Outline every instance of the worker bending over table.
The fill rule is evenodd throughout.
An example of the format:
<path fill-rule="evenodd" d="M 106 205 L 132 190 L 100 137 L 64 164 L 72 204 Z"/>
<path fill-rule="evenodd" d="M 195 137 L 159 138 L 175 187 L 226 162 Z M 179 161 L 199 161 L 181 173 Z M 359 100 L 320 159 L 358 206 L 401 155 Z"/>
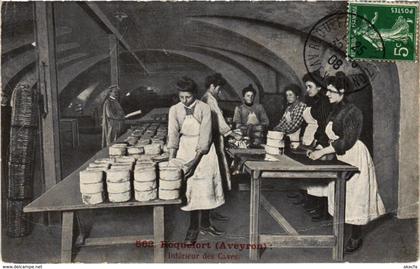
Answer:
<path fill-rule="evenodd" d="M 363 115 L 359 108 L 347 100 L 346 95 L 352 91 L 352 84 L 349 78 L 342 72 L 338 72 L 335 76 L 328 77 L 326 82 L 327 90 L 326 94 L 332 106 L 332 110 L 329 116 L 325 130 L 327 135 L 330 140 L 330 145 L 325 148 L 308 152 L 308 157 L 314 160 L 320 159 L 323 155 L 334 153 L 340 161 L 347 163 L 358 168 L 360 172 L 353 175 L 347 182 L 346 196 L 345 223 L 351 225 L 351 236 L 345 247 L 345 252 L 353 252 L 361 246 L 362 242 L 362 226 L 384 214 L 385 208 L 379 193 L 373 161 L 367 148 L 359 139 L 362 129 Z M 330 214 L 334 215 L 334 181 L 328 185 L 327 193 L 328 199 L 328 209 Z"/>
<path fill-rule="evenodd" d="M 196 99 L 197 87 L 195 82 L 188 77 L 184 77 L 175 84 L 179 94 L 180 102 L 170 108 L 168 120 L 168 139 L 169 159 L 178 158 L 186 161 L 183 169 L 186 182 L 186 190 L 185 195 L 187 202 L 181 209 L 190 212 L 190 224 L 185 239 L 186 244 L 193 244 L 197 241 L 198 233 L 217 236 L 224 234 L 210 224 L 210 210 L 218 207 L 224 204 L 225 202 L 218 160 L 215 145 L 212 141 L 212 120 L 210 107 L 202 101 Z"/>

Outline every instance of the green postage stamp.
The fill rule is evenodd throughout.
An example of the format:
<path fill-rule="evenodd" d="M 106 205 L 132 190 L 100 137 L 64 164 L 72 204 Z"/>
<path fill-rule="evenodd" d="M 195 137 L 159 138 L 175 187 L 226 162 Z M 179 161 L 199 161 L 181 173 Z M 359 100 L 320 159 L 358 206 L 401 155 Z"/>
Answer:
<path fill-rule="evenodd" d="M 347 56 L 352 59 L 401 60 L 412 61 L 416 61 L 417 19 L 418 6 L 415 3 L 411 4 L 385 3 L 373 2 L 369 3 L 361 2 L 350 2 L 348 12 L 348 39 Z"/>

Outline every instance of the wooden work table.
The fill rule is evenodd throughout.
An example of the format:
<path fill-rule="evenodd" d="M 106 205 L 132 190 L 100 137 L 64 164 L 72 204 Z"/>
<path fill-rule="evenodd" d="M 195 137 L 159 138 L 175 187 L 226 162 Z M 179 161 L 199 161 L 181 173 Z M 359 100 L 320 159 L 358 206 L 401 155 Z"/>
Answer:
<path fill-rule="evenodd" d="M 172 200 L 156 200 L 145 202 L 138 202 L 133 199 L 127 202 L 117 203 L 106 202 L 94 205 L 85 205 L 82 201 L 79 184 L 79 172 L 84 169 L 92 162 L 97 159 L 108 157 L 108 148 L 104 148 L 97 153 L 79 168 L 47 191 L 38 198 L 24 208 L 24 212 L 50 212 L 55 211 L 62 212 L 61 259 L 62 263 L 68 263 L 72 261 L 72 251 L 74 247 L 74 237 L 73 230 L 75 223 L 79 231 L 78 239 L 75 245 L 82 246 L 97 246 L 127 244 L 135 244 L 137 240 L 147 240 L 154 241 L 154 262 L 164 262 L 164 248 L 161 248 L 159 243 L 164 240 L 164 207 L 168 205 L 173 205 L 182 203 L 180 199 Z M 78 211 L 83 210 L 110 209 L 124 207 L 141 207 L 144 206 L 153 206 L 153 235 L 128 236 L 93 238 L 87 238 L 81 222 L 77 215 Z M 129 135 L 125 133 L 118 141 L 124 140 Z"/>
<path fill-rule="evenodd" d="M 266 243 L 270 245 L 274 248 L 294 248 L 298 247 L 307 248 L 333 248 L 333 259 L 339 261 L 343 261 L 344 251 L 344 231 L 346 192 L 346 181 L 354 173 L 358 172 L 357 168 L 347 164 L 337 161 L 322 161 L 318 160 L 314 161 L 301 154 L 286 153 L 285 155 L 277 155 L 278 161 L 265 161 L 264 158 L 265 153 L 264 149 L 227 149 L 227 153 L 238 162 L 246 173 L 250 174 L 250 198 L 249 241 L 251 245 L 262 243 Z M 335 181 L 335 202 L 334 200 L 335 213 L 333 219 L 333 235 L 300 235 L 284 217 L 269 202 L 261 193 L 261 181 L 268 178 L 273 179 L 279 182 L 286 180 L 297 180 L 301 179 L 310 180 L 314 180 L 314 184 L 320 180 L 331 181 Z M 287 235 L 277 235 L 260 233 L 259 226 L 259 214 L 260 204 L 267 211 L 282 228 L 286 231 Z M 258 250 L 251 248 L 249 252 L 249 258 L 254 261 L 258 260 L 260 256 Z"/>

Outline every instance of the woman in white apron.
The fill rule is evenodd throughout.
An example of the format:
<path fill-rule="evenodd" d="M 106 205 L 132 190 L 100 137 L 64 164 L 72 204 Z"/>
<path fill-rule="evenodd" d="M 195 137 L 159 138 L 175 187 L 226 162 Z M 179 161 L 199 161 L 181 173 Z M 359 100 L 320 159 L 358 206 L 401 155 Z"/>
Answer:
<path fill-rule="evenodd" d="M 344 94 L 350 92 L 352 85 L 350 79 L 341 72 L 337 72 L 336 76 L 327 78 L 327 96 L 333 105 L 332 109 L 326 129 L 326 133 L 331 142 L 329 146 L 323 149 L 314 151 L 309 153 L 310 158 L 316 160 L 326 154 L 335 153 L 338 160 L 354 166 L 358 168 L 360 172 L 355 174 L 347 181 L 346 196 L 345 223 L 351 224 L 351 236 L 346 245 L 346 252 L 350 252 L 354 251 L 360 247 L 362 243 L 361 227 L 371 221 L 377 218 L 385 213 L 385 208 L 379 193 L 373 161 L 367 148 L 359 139 L 362 127 L 363 117 L 362 112 L 354 105 L 347 102 L 344 98 Z M 334 181 L 328 186 L 328 206 L 330 214 L 334 215 Z"/>
<path fill-rule="evenodd" d="M 219 166 L 214 144 L 212 142 L 211 135 L 212 129 L 210 108 L 207 104 L 195 99 L 196 85 L 193 80 L 184 77 L 182 80 L 178 81 L 177 86 L 179 93 L 180 103 L 171 107 L 169 112 L 168 133 L 168 146 L 170 158 L 171 159 L 176 157 L 185 161 L 184 169 L 184 176 L 186 180 L 186 204 L 180 208 L 185 211 L 190 211 L 190 225 L 186 237 L 186 243 L 195 243 L 199 233 L 217 236 L 224 234 L 211 225 L 209 215 L 209 210 L 216 208 L 225 203 Z M 200 222 L 200 212 L 201 214 L 201 225 Z"/>
<path fill-rule="evenodd" d="M 329 101 L 325 94 L 325 87 L 323 87 L 323 80 L 318 71 L 305 74 L 302 79 L 306 87 L 306 93 L 305 103 L 307 106 L 303 113 L 303 118 L 307 125 L 306 125 L 302 139 L 302 144 L 306 146 L 312 146 L 320 149 L 329 145 L 328 138 L 325 133 L 325 128 L 331 108 Z M 316 222 L 329 219 L 327 204 L 327 186 L 316 184 L 307 187 L 307 194 L 306 201 L 303 207 L 311 214 L 312 221 Z"/>

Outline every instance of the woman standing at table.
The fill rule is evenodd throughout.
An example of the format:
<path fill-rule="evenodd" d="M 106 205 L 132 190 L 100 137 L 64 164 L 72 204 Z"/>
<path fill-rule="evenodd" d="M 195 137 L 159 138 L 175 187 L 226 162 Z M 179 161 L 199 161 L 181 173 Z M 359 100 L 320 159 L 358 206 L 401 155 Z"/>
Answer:
<path fill-rule="evenodd" d="M 307 106 L 303 113 L 304 120 L 307 124 L 302 138 L 302 144 L 306 146 L 313 146 L 319 149 L 329 146 L 329 140 L 325 132 L 325 128 L 327 124 L 328 117 L 331 110 L 331 105 L 328 98 L 325 94 L 325 88 L 321 84 L 323 80 L 320 75 L 319 71 L 305 74 L 302 79 L 306 88 L 305 102 Z M 307 195 L 305 199 L 304 207 L 311 215 L 314 222 L 328 219 L 327 199 L 325 199 L 327 187 L 316 185 L 307 187 Z"/>
<path fill-rule="evenodd" d="M 286 87 L 285 93 L 288 106 L 287 107 L 278 125 L 273 130 L 278 131 L 285 133 L 289 138 L 292 145 L 298 147 L 300 140 L 300 134 L 301 126 L 303 122 L 303 111 L 305 110 L 306 106 L 300 99 L 301 94 L 300 89 L 297 85 L 290 85 Z"/>
<path fill-rule="evenodd" d="M 169 156 L 170 160 L 176 157 L 185 160 L 184 171 L 184 176 L 187 181 L 186 194 L 187 204 L 180 209 L 190 212 L 190 225 L 185 238 L 186 243 L 191 244 L 195 243 L 199 232 L 204 233 L 210 233 L 213 235 L 222 235 L 223 233 L 210 224 L 210 210 L 219 207 L 225 203 L 218 160 L 214 144 L 212 142 L 212 126 L 211 111 L 209 106 L 203 102 L 194 98 L 197 91 L 196 83 L 191 78 L 183 77 L 176 85 L 178 92 L 180 102 L 170 108 L 168 121 L 168 142 Z M 200 212 L 201 214 L 201 225 L 200 222 Z"/>
<path fill-rule="evenodd" d="M 362 243 L 362 236 L 361 229 L 363 225 L 385 213 L 385 208 L 379 193 L 373 161 L 367 148 L 359 139 L 362 128 L 363 116 L 361 111 L 354 105 L 348 102 L 345 97 L 352 89 L 352 85 L 350 80 L 343 72 L 338 72 L 335 76 L 327 77 L 327 96 L 332 105 L 332 110 L 328 118 L 328 123 L 325 130 L 327 135 L 331 141 L 329 146 L 322 149 L 311 152 L 308 155 L 311 159 L 316 160 L 326 154 L 335 153 L 338 160 L 354 166 L 359 169 L 359 173 L 354 174 L 347 182 L 346 196 L 345 221 L 347 224 L 351 224 L 351 236 L 346 245 L 345 252 L 352 252 L 359 248 Z M 328 206 L 330 214 L 333 215 L 334 211 L 334 183 L 331 183 L 328 188 Z"/>

